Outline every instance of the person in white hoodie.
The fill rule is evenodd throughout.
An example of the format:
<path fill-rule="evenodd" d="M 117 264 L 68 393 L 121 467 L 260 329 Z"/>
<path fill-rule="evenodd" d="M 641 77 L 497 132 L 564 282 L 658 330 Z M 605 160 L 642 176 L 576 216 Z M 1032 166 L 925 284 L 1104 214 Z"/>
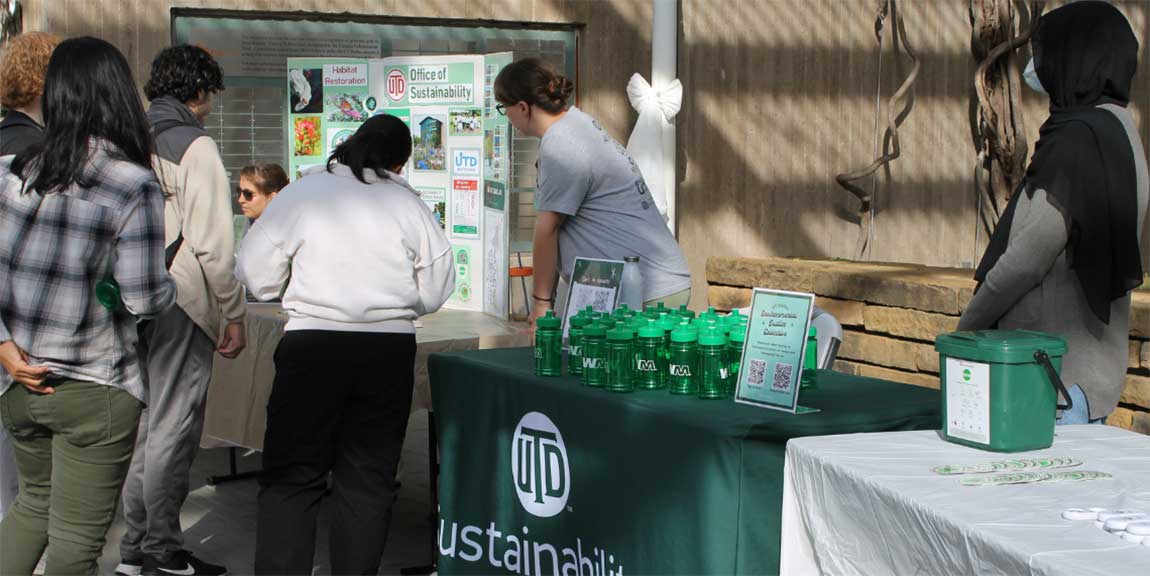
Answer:
<path fill-rule="evenodd" d="M 455 288 L 450 244 L 429 208 L 399 174 L 412 152 L 410 129 L 396 117 L 381 114 L 370 119 L 332 153 L 325 170 L 314 171 L 284 188 L 247 233 L 237 258 L 236 276 L 262 301 L 281 297 L 289 320 L 275 354 L 276 375 L 268 409 L 259 497 L 255 569 L 256 574 L 310 574 L 313 566 L 317 513 L 331 472 L 333 516 L 330 537 L 331 573 L 375 573 L 382 558 L 395 490 L 395 475 L 405 435 L 412 396 L 416 345 L 414 319 L 438 310 Z"/>

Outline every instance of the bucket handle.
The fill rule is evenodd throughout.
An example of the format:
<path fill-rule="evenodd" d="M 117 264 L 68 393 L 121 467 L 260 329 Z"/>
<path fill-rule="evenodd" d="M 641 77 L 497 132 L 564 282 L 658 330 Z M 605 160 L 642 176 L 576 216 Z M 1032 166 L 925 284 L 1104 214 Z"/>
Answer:
<path fill-rule="evenodd" d="M 1073 402 L 1058 373 L 1055 369 L 1047 353 L 1043 350 L 1037 350 L 1034 354 L 1035 360 L 1044 367 L 1049 379 L 1054 387 L 1056 392 L 1056 409 L 1061 410 L 1070 410 L 1073 406 Z M 1058 404 L 1057 399 L 1059 394 L 1067 400 L 1065 405 Z"/>

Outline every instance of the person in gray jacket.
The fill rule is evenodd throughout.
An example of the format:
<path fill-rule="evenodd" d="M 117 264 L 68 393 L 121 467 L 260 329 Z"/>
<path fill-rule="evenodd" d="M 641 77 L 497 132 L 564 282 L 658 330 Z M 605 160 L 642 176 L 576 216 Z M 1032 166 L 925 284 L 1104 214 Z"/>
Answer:
<path fill-rule="evenodd" d="M 1138 43 L 1126 18 L 1106 2 L 1086 1 L 1067 5 L 1042 16 L 1032 42 L 1037 79 L 1027 78 L 1032 87 L 1050 95 L 1050 115 L 1044 123 L 1024 181 L 1007 206 L 976 273 L 980 285 L 960 321 L 959 331 L 993 328 L 1037 330 L 1065 337 L 1068 347 L 1061 370 L 1072 405 L 1059 416 L 1059 424 L 1100 422 L 1116 408 L 1123 387 L 1127 362 L 1131 291 L 1144 281 L 1140 244 L 1145 225 L 1150 184 L 1146 156 L 1127 105 L 1137 64 Z"/>
<path fill-rule="evenodd" d="M 155 168 L 168 195 L 165 204 L 165 244 L 171 257 L 170 271 L 177 288 L 177 305 L 141 329 L 141 353 L 145 356 L 149 385 L 147 407 L 141 419 L 131 470 L 122 495 L 126 527 L 117 574 L 131 576 L 146 572 L 186 576 L 224 574 L 227 568 L 202 561 L 185 550 L 179 513 L 189 489 L 189 474 L 203 428 L 205 401 L 215 353 L 234 359 L 245 346 L 243 290 L 233 273 L 235 252 L 230 183 L 217 146 L 202 125 L 212 108 L 213 93 L 223 89 L 222 72 L 213 58 L 202 48 L 182 44 L 162 50 L 156 57 L 144 92 L 151 103 L 148 114 L 156 144 Z"/>

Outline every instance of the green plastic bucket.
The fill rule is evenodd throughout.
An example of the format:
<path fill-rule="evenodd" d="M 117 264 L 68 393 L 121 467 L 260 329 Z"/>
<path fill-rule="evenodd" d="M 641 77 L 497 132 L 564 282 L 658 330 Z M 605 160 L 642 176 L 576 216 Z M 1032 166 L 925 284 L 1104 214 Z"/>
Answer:
<path fill-rule="evenodd" d="M 1059 376 L 1062 357 L 1066 351 L 1066 343 L 1060 336 L 1025 330 L 1004 331 L 987 330 L 944 334 L 936 339 L 935 347 L 940 355 L 940 379 L 942 396 L 943 436 L 950 442 L 996 452 L 1018 452 L 1047 448 L 1052 444 L 1057 409 L 1069 408 L 1058 404 L 1059 391 L 1069 401 Z"/>

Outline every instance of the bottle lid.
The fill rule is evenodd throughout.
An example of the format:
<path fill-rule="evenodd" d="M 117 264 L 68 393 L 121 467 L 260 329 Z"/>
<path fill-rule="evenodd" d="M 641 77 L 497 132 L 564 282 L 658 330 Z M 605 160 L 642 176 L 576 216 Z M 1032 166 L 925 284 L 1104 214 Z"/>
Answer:
<path fill-rule="evenodd" d="M 581 329 L 585 327 L 594 320 L 581 312 L 569 318 L 570 327 L 573 329 Z"/>
<path fill-rule="evenodd" d="M 695 313 L 687 308 L 687 304 L 681 304 L 678 310 L 679 317 L 691 318 L 695 318 Z"/>
<path fill-rule="evenodd" d="M 612 315 L 617 317 L 621 317 L 625 315 L 630 311 L 629 307 L 625 302 L 614 309 Z"/>
<path fill-rule="evenodd" d="M 628 256 L 624 258 L 624 262 L 635 263 L 636 263 L 640 261 L 640 257 L 638 256 Z"/>
<path fill-rule="evenodd" d="M 728 338 L 731 343 L 736 343 L 740 345 L 745 344 L 747 330 L 745 325 L 740 325 L 736 326 L 732 326 L 728 334 Z"/>
<path fill-rule="evenodd" d="M 644 315 L 653 318 L 658 318 L 658 310 L 654 305 L 650 305 L 645 307 L 644 311 Z"/>
<path fill-rule="evenodd" d="M 610 341 L 630 341 L 634 339 L 634 332 L 628 328 L 617 327 L 607 333 L 607 339 Z"/>
<path fill-rule="evenodd" d="M 590 337 L 594 338 L 596 337 L 601 338 L 605 337 L 608 329 L 603 325 L 599 323 L 591 323 L 584 328 L 583 334 L 584 338 Z"/>
<path fill-rule="evenodd" d="M 561 320 L 556 317 L 553 310 L 548 310 L 544 316 L 537 319 L 536 324 L 537 328 L 554 329 L 558 329 L 561 324 Z"/>
<path fill-rule="evenodd" d="M 664 334 L 664 329 L 658 325 L 657 321 L 652 319 L 648 319 L 638 330 L 638 336 L 641 338 L 656 338 L 661 339 Z"/>
<path fill-rule="evenodd" d="M 809 329 L 808 336 L 810 338 L 817 338 L 817 328 L 813 326 L 812 325 Z"/>
<path fill-rule="evenodd" d="M 665 312 L 661 313 L 657 323 L 660 328 L 666 332 L 668 332 L 676 328 L 679 324 L 675 318 Z"/>
<path fill-rule="evenodd" d="M 701 346 L 724 346 L 728 343 L 726 337 L 719 328 L 707 328 L 699 332 L 698 341 Z"/>
<path fill-rule="evenodd" d="M 698 341 L 698 332 L 687 326 L 682 324 L 671 332 L 671 341 L 677 343 L 690 343 Z"/>

